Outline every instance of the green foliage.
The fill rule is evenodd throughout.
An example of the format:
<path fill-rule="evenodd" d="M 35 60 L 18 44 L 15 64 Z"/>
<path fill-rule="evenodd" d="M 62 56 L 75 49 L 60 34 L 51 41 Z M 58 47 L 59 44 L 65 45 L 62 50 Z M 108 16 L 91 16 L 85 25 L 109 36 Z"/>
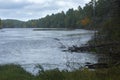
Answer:
<path fill-rule="evenodd" d="M 8 19 L 6 20 L 2 20 L 2 27 L 5 28 L 22 28 L 26 27 L 25 22 L 17 20 Z"/>
<path fill-rule="evenodd" d="M 77 28 L 88 29 L 98 29 L 103 28 L 99 26 L 103 26 L 100 24 L 105 24 L 103 23 L 107 21 L 105 20 L 107 20 L 111 17 L 117 16 L 116 15 L 116 14 L 120 14 L 119 11 L 119 6 L 116 5 L 119 5 L 119 2 L 118 0 L 96 0 L 95 4 L 93 5 L 94 1 L 93 3 L 94 0 L 91 0 L 90 2 L 86 4 L 82 9 L 81 6 L 78 6 L 78 9 L 74 10 L 73 8 L 68 10 L 66 13 L 62 11 L 62 12 L 56 14 L 48 15 L 47 16 L 40 19 L 26 21 L 26 22 L 15 20 L 2 20 L 3 24 L 2 23 L 2 27 L 9 28 L 9 27 L 12 28 L 18 28 L 20 27 L 25 28 L 23 27 L 32 28 L 68 28 L 73 29 Z M 84 25 L 80 22 L 86 18 L 89 19 L 90 22 L 86 25 Z M 116 4 L 117 2 L 118 4 Z"/>
<path fill-rule="evenodd" d="M 55 70 L 48 70 L 41 73 L 37 76 L 35 76 L 39 79 L 44 80 L 64 80 L 65 79 L 64 74 L 57 69 L 53 69 Z"/>
<path fill-rule="evenodd" d="M 99 25 L 99 32 L 98 32 L 96 37 L 92 40 L 91 39 L 90 44 L 99 44 L 114 43 L 111 45 L 109 45 L 105 47 L 103 45 L 103 48 L 97 48 L 96 52 L 99 53 L 110 55 L 108 56 L 111 57 L 110 63 L 117 62 L 119 62 L 120 60 L 120 42 L 119 44 L 120 38 L 120 13 L 119 0 L 98 0 L 96 8 L 97 8 L 97 12 L 100 12 L 98 13 L 97 13 L 97 17 L 100 17 L 99 23 L 96 24 Z M 103 9 L 100 8 L 105 8 Z M 116 44 L 117 42 L 117 46 Z"/>
<path fill-rule="evenodd" d="M 29 73 L 23 70 L 25 69 L 22 68 L 18 65 L 3 65 L 5 66 L 0 66 L 0 80 L 33 80 L 34 76 L 33 76 Z"/>
<path fill-rule="evenodd" d="M 25 71 L 24 70 L 24 69 L 17 65 L 2 65 L 4 66 L 0 66 L 0 80 L 120 80 L 120 66 L 110 68 L 106 69 L 100 69 L 93 71 L 86 69 L 82 70 L 78 70 L 70 72 L 66 71 L 61 71 L 57 69 L 44 71 L 45 72 L 38 74 L 40 75 L 35 76 L 31 75 L 31 74 Z"/>

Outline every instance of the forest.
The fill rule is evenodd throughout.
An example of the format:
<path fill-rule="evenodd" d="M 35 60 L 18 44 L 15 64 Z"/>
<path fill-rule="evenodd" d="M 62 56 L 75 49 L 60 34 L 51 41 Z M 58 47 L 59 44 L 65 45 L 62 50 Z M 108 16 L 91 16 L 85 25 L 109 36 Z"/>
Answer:
<path fill-rule="evenodd" d="M 46 15 L 48 16 L 38 19 L 25 21 L 13 20 L 7 19 L 9 20 L 2 20 L 2 27 L 4 28 L 8 27 L 6 28 L 20 28 L 18 27 L 25 28 L 69 28 L 74 29 L 78 28 L 85 29 L 95 29 L 93 28 L 99 29 L 97 28 L 101 29 L 102 24 L 103 24 L 109 20 L 111 20 L 112 19 L 114 15 L 118 14 L 120 13 L 115 12 L 117 8 L 118 9 L 120 7 L 116 5 L 120 5 L 118 4 L 120 3 L 115 0 L 99 0 L 95 2 L 93 1 L 95 0 L 91 0 L 90 2 L 86 4 L 83 8 L 80 6 L 79 5 L 77 10 L 76 8 L 76 10 L 72 8 L 70 9 L 66 12 L 63 11 L 56 14 Z"/>

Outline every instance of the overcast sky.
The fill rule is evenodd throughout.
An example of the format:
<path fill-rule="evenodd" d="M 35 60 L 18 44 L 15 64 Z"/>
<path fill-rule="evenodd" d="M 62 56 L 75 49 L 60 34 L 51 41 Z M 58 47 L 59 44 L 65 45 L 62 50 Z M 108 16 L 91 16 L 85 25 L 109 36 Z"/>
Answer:
<path fill-rule="evenodd" d="M 25 21 L 31 19 L 36 19 L 46 16 L 47 14 L 58 13 L 56 12 L 66 11 L 70 8 L 72 8 L 76 9 L 79 5 L 83 7 L 85 4 L 86 3 L 87 3 L 91 0 L 0 0 L 0 18 L 5 19 L 16 19 Z"/>

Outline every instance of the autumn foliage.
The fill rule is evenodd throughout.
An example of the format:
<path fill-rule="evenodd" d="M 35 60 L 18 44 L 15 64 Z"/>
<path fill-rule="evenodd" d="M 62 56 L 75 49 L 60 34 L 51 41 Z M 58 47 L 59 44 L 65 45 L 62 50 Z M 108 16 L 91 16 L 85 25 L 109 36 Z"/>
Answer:
<path fill-rule="evenodd" d="M 88 25 L 91 21 L 90 20 L 88 17 L 85 17 L 85 18 L 81 20 L 81 24 L 84 26 Z"/>

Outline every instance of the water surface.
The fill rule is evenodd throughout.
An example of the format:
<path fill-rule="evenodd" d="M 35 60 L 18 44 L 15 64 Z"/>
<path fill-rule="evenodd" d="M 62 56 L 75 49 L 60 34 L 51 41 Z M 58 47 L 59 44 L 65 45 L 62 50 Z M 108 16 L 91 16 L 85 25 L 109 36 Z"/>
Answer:
<path fill-rule="evenodd" d="M 67 69 L 77 69 L 83 66 L 87 62 L 96 63 L 97 61 L 98 60 L 96 55 L 95 54 L 85 53 L 77 53 L 63 52 L 62 50 L 67 48 L 69 46 L 75 45 L 79 46 L 83 44 L 85 44 L 90 40 L 93 35 L 93 32 L 85 30 L 78 29 L 74 30 L 44 30 L 34 31 L 33 27 L 28 29 L 24 28 L 23 29 L 19 28 L 12 29 L 8 28 L 10 29 L 4 29 L 0 30 L 0 64 L 10 64 L 12 63 L 21 65 L 24 69 L 30 72 L 35 74 L 38 70 L 36 67 L 36 65 L 40 65 L 45 69 L 50 69 L 59 68 L 60 70 Z"/>

